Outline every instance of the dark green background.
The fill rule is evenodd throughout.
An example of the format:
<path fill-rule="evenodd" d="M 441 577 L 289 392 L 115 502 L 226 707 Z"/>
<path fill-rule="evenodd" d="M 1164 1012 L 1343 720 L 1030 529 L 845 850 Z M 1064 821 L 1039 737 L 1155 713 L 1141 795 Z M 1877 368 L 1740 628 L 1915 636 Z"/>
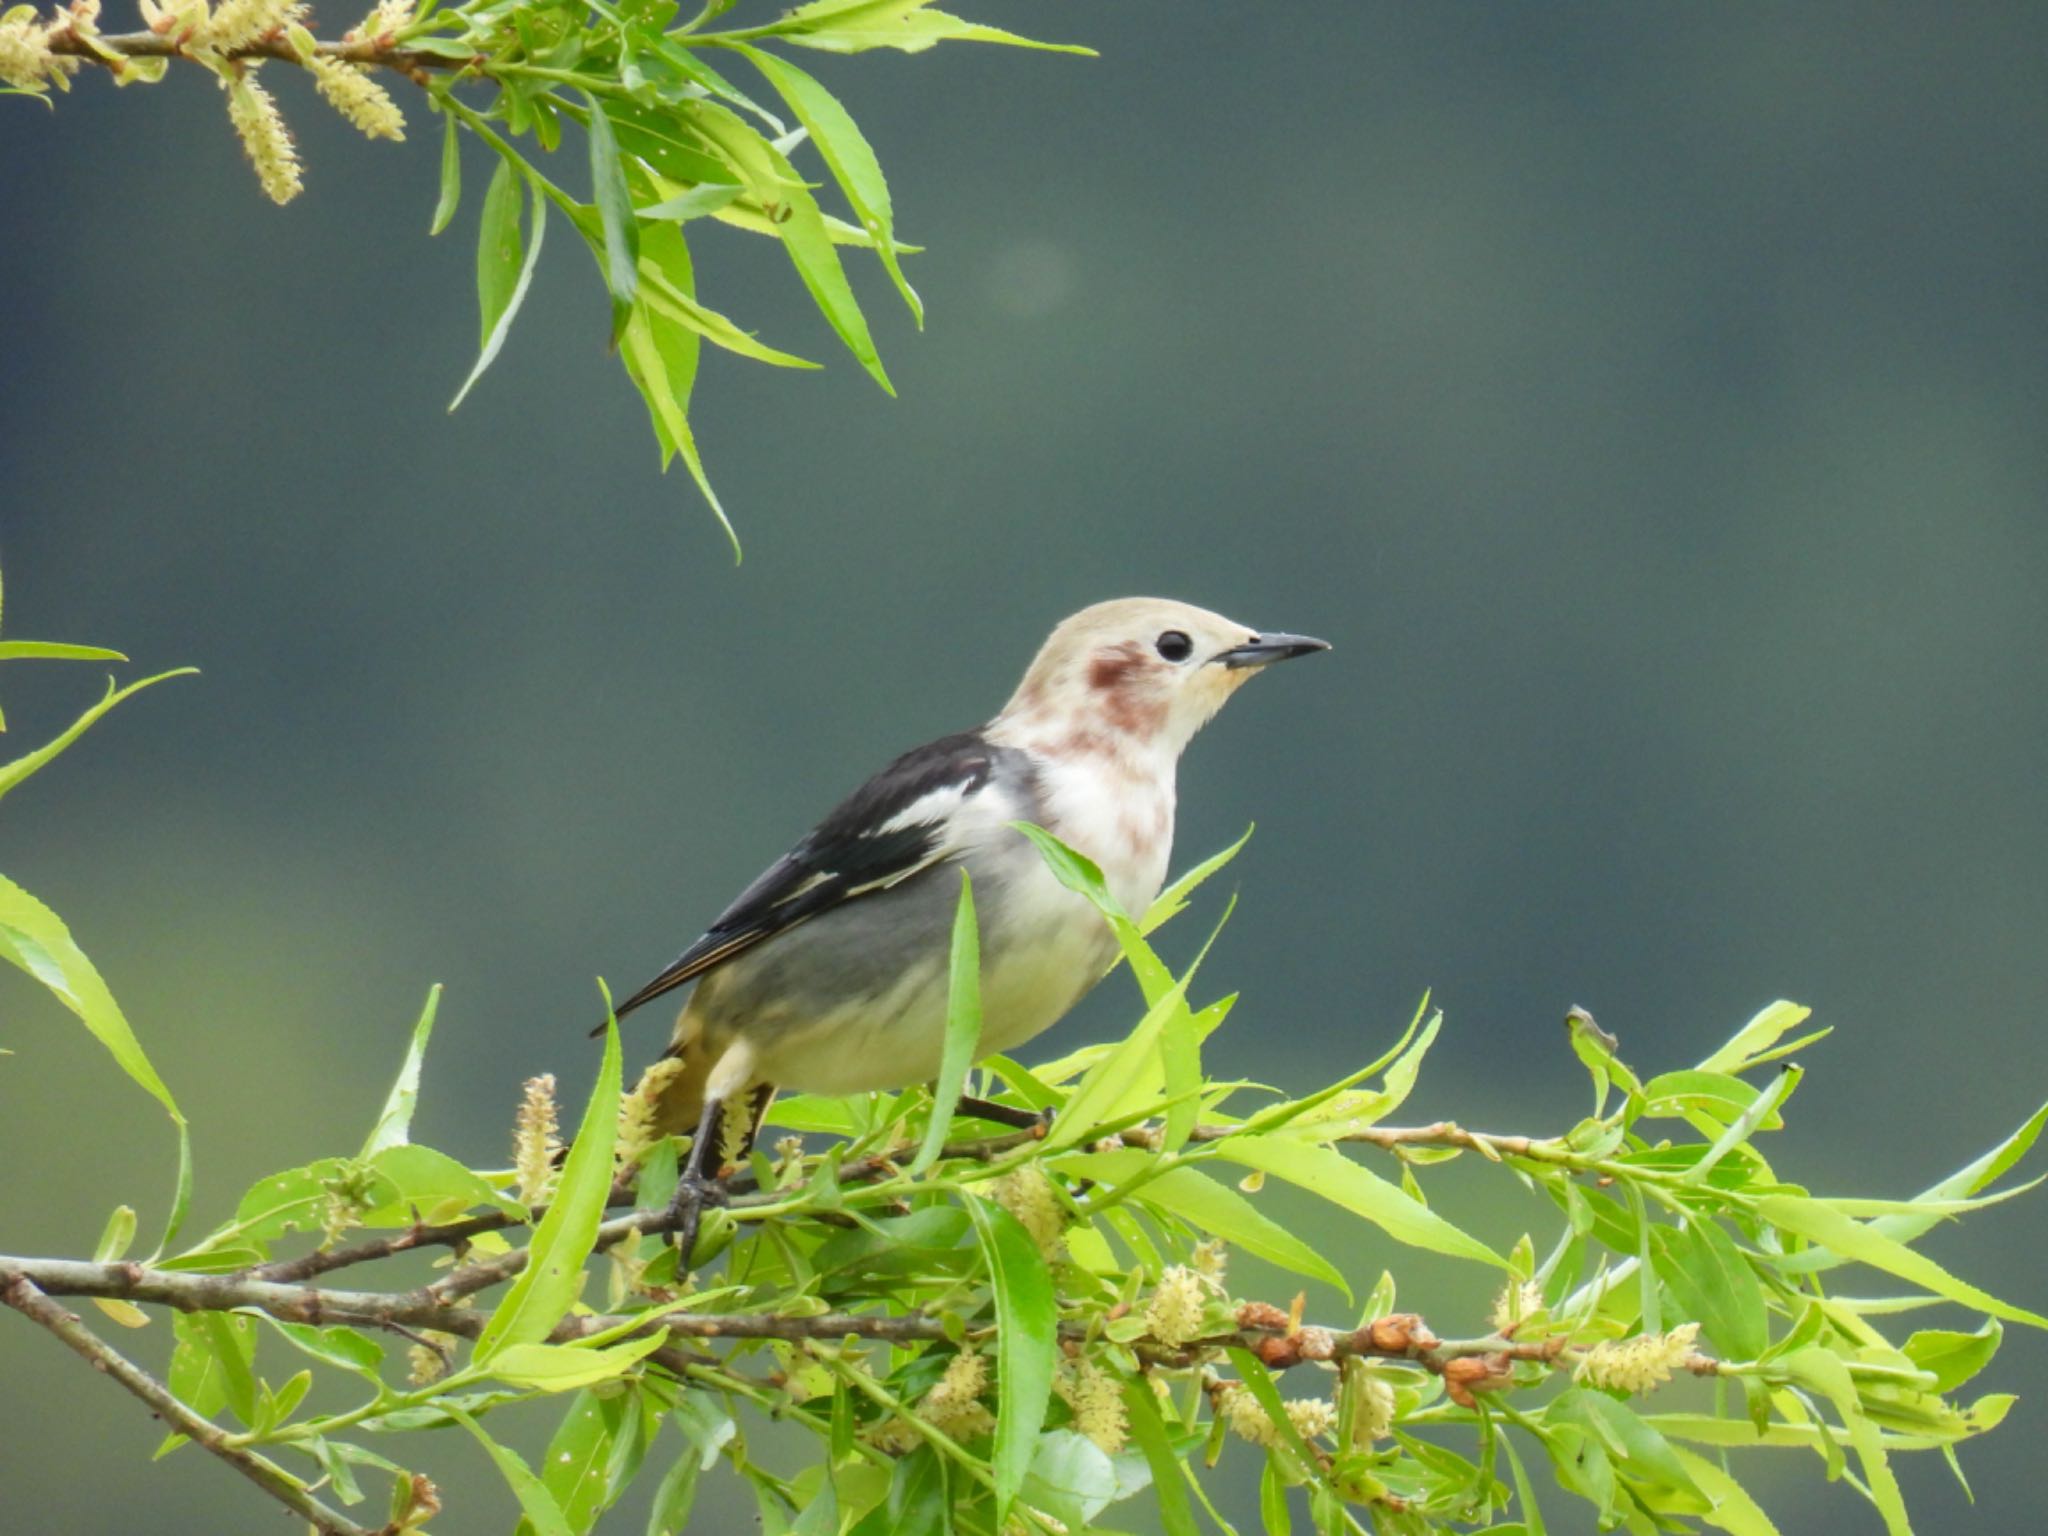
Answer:
<path fill-rule="evenodd" d="M 0 529 L 10 634 L 117 644 L 144 666 L 205 669 L 134 702 L 0 812 L 0 867 L 62 911 L 108 976 L 196 1123 L 204 1223 L 257 1174 L 358 1143 L 430 981 L 449 985 L 418 1132 L 475 1161 L 501 1156 L 520 1079 L 550 1069 L 579 1097 L 591 1075 L 592 974 L 636 984 L 839 793 L 898 749 L 989 714 L 1051 621 L 1099 597 L 1159 592 L 1336 641 L 1336 653 L 1265 679 L 1192 748 L 1182 779 L 1182 861 L 1260 823 L 1233 873 L 1243 904 L 1205 974 L 1246 994 L 1211 1064 L 1303 1090 L 1362 1058 L 1434 987 L 1450 1018 L 1411 1112 L 1512 1131 L 1562 1128 L 1585 1102 L 1557 1020 L 1583 1003 L 1650 1069 L 1692 1062 L 1775 995 L 1808 1001 L 1838 1034 L 1811 1055 L 1779 1166 L 1842 1193 L 1907 1193 L 2021 1121 L 2046 1092 L 2048 519 L 2048 15 L 2037 6 L 1211 5 L 1124 2 L 978 13 L 1103 50 L 1099 62 L 997 51 L 806 59 L 861 118 L 891 174 L 931 327 L 917 337 L 870 263 L 855 266 L 902 399 L 888 401 L 835 346 L 774 247 L 696 225 L 705 298 L 830 369 L 803 376 L 712 356 L 700 385 L 699 440 L 748 546 L 739 571 L 680 471 L 661 480 L 641 407 L 607 354 L 597 274 L 559 223 L 505 354 L 458 416 L 442 414 L 474 349 L 470 245 L 482 162 L 454 231 L 428 242 L 438 135 L 419 111 L 404 149 L 358 140 L 291 78 L 276 82 L 308 160 L 308 194 L 284 211 L 262 201 L 206 78 L 0 107 Z M 118 1199 L 160 1216 L 171 1147 L 161 1116 L 37 990 L 0 976 L 0 1249 L 78 1253 Z M 5 1524 L 25 1530 L 200 1532 L 276 1525 L 254 1493 L 192 1452 L 149 1466 L 156 1431 L 134 1404 L 18 1323 L 0 1327 Z M 2028 1395 L 2002 1434 L 1964 1450 L 1975 1510 L 1930 1457 L 1902 1469 L 1927 1531 L 2036 1531 L 2042 1343 L 2014 1336 L 1988 1380 Z M 2048 1206 L 2037 1198 L 1930 1240 L 1941 1259 L 2039 1308 Z M 1869 1531 L 1876 1517 L 1789 1451 L 1765 1493 L 1785 1531 Z M 21 665 L 4 678 L 16 747 L 58 726 L 94 687 L 84 669 Z M 447 1445 L 452 1535 L 507 1528 L 511 1502 L 465 1449 Z M 1047 1041 L 1056 1049 L 1129 1021 L 1119 983 Z M 1473 1321 L 1461 1276 L 1405 1293 L 1445 1326 Z M 1541 1211 L 1522 1204 L 1488 1230 L 1503 1243 Z"/>

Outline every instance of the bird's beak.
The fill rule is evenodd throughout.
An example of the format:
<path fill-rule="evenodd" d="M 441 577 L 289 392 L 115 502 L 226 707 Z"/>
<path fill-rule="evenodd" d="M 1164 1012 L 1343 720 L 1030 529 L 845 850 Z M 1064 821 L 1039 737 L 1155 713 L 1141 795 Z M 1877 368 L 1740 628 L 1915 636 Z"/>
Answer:
<path fill-rule="evenodd" d="M 1316 638 L 1279 632 L 1266 632 L 1219 654 L 1212 659 L 1228 668 L 1262 667 L 1275 662 L 1329 649 L 1329 643 Z"/>

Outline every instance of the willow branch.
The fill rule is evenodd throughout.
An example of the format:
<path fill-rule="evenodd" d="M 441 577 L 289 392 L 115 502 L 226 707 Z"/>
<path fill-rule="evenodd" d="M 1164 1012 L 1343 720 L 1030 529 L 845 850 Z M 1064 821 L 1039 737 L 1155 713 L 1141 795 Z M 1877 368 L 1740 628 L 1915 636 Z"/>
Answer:
<path fill-rule="evenodd" d="M 482 1334 L 491 1314 L 437 1296 L 431 1286 L 397 1293 L 285 1284 L 238 1275 L 208 1275 L 153 1269 L 134 1263 L 0 1256 L 0 1275 L 13 1276 L 38 1294 L 118 1299 L 195 1311 L 255 1309 L 286 1322 L 429 1329 L 472 1339 Z M 1508 1331 L 1463 1340 L 1441 1340 L 1414 1314 L 1391 1314 L 1349 1331 L 1305 1325 L 1270 1304 L 1251 1302 L 1239 1309 L 1236 1329 L 1172 1346 L 1141 1338 L 1136 1347 L 1150 1361 L 1165 1366 L 1190 1366 L 1219 1349 L 1245 1347 L 1273 1370 L 1352 1357 L 1405 1361 L 1452 1380 L 1462 1377 L 1480 1389 L 1511 1362 L 1533 1361 L 1553 1366 L 1569 1363 L 1576 1353 L 1563 1335 L 1519 1341 Z M 893 1343 L 941 1342 L 949 1338 L 947 1320 L 923 1311 L 898 1314 L 831 1312 L 809 1315 L 694 1312 L 686 1306 L 670 1310 L 566 1317 L 548 1335 L 551 1342 L 568 1343 L 619 1328 L 625 1338 L 664 1333 L 675 1340 L 838 1340 L 850 1337 Z M 1710 1357 L 1695 1355 L 1686 1368 L 1708 1375 L 1720 1368 Z M 1086 1324 L 1062 1325 L 1062 1337 L 1077 1343 L 1089 1337 Z M 1460 1361 L 1484 1363 L 1485 1370 L 1459 1370 Z M 967 1331 L 978 1338 L 994 1331 L 985 1326 Z"/>
<path fill-rule="evenodd" d="M 391 69 L 421 83 L 429 72 L 455 72 L 478 69 L 486 62 L 482 57 L 456 58 L 408 49 L 372 38 L 316 41 L 313 55 L 360 66 Z M 48 38 L 51 53 L 114 69 L 112 54 L 125 59 L 190 59 L 187 37 L 146 31 L 85 37 L 67 28 Z M 218 52 L 226 60 L 273 60 L 299 66 L 304 63 L 289 39 L 279 32 Z"/>
<path fill-rule="evenodd" d="M 13 1260 L 0 1260 L 0 1300 L 45 1328 L 101 1372 L 111 1377 L 179 1432 L 224 1461 L 267 1494 L 281 1502 L 325 1536 L 375 1536 L 311 1496 L 298 1481 L 269 1460 L 231 1443 L 227 1433 L 180 1402 L 168 1389 L 93 1333 L 73 1314 L 54 1303 Z"/>

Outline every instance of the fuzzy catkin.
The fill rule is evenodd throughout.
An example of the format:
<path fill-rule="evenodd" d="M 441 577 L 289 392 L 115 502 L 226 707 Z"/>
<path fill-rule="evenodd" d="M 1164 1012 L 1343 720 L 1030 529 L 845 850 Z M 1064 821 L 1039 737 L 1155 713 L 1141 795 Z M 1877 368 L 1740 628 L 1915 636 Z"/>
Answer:
<path fill-rule="evenodd" d="M 229 118 L 243 144 L 265 194 L 282 206 L 301 192 L 303 184 L 294 144 L 275 101 L 255 77 L 256 65 L 247 64 L 222 83 L 229 93 Z"/>
<path fill-rule="evenodd" d="M 1605 1341 L 1588 1350 L 1575 1371 L 1576 1378 L 1598 1387 L 1637 1393 L 1646 1392 L 1670 1380 L 1675 1371 L 1683 1367 L 1694 1348 L 1700 1325 L 1693 1321 L 1661 1334 L 1642 1334 L 1629 1339 Z"/>
<path fill-rule="evenodd" d="M 364 68 L 317 54 L 304 61 L 319 93 L 341 116 L 368 137 L 401 141 L 405 138 L 403 112 L 382 86 Z"/>
<path fill-rule="evenodd" d="M 515 1122 L 514 1166 L 518 1198 L 529 1207 L 544 1202 L 552 1192 L 556 1174 L 555 1162 L 562 1146 L 557 1133 L 554 1075 L 544 1074 L 526 1080 Z"/>

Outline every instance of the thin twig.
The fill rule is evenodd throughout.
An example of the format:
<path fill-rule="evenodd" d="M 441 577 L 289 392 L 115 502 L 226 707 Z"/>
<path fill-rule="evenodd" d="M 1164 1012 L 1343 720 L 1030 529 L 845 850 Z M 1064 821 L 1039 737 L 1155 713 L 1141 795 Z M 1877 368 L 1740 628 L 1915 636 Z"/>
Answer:
<path fill-rule="evenodd" d="M 186 1407 L 158 1381 L 105 1343 L 74 1315 L 55 1303 L 19 1269 L 0 1263 L 0 1300 L 47 1329 L 101 1372 L 113 1378 L 179 1432 L 224 1461 L 273 1498 L 279 1500 L 325 1536 L 375 1536 L 311 1496 L 295 1479 L 271 1461 L 233 1444 L 226 1432 Z"/>

